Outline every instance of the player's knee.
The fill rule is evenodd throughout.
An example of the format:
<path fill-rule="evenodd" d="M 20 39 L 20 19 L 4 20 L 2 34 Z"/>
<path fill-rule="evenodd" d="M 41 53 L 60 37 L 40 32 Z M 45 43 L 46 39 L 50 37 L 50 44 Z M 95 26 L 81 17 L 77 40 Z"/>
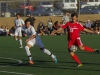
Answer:
<path fill-rule="evenodd" d="M 84 47 L 82 46 L 78 48 L 81 50 L 84 50 Z"/>
<path fill-rule="evenodd" d="M 41 48 L 39 49 L 44 52 L 44 47 L 43 47 Z"/>
<path fill-rule="evenodd" d="M 21 40 L 21 38 L 18 38 L 18 40 Z"/>
<path fill-rule="evenodd" d="M 69 54 L 72 56 L 74 56 L 74 52 L 70 51 L 69 50 Z"/>
<path fill-rule="evenodd" d="M 25 49 L 29 49 L 29 47 L 27 46 L 25 46 Z"/>
<path fill-rule="evenodd" d="M 14 40 L 16 40 L 17 42 L 18 38 L 14 36 Z"/>

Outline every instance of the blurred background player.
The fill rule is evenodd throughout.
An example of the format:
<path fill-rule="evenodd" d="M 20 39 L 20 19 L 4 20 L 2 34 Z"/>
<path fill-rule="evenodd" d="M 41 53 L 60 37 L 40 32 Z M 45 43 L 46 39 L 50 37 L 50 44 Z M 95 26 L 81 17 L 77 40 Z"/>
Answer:
<path fill-rule="evenodd" d="M 29 49 L 33 46 L 34 46 L 35 43 L 40 49 L 40 50 L 50 56 L 51 56 L 51 57 L 56 64 L 57 62 L 56 56 L 52 54 L 49 50 L 45 49 L 43 44 L 40 38 L 36 32 L 33 26 L 30 25 L 30 20 L 26 19 L 28 20 L 25 20 L 25 26 L 24 33 L 25 31 L 24 35 L 29 37 L 28 38 L 27 40 L 26 38 L 26 42 L 25 40 L 26 44 L 25 49 L 28 57 L 29 59 L 29 64 L 34 64 L 34 60 L 33 62 L 32 57 Z"/>
<path fill-rule="evenodd" d="M 89 47 L 82 44 L 81 40 L 80 35 L 79 35 L 81 31 L 85 31 L 89 33 L 93 33 L 98 34 L 98 31 L 94 31 L 84 28 L 81 24 L 77 22 L 78 16 L 76 13 L 72 13 L 74 14 L 71 14 L 71 17 L 72 21 L 68 22 L 63 26 L 61 26 L 63 27 L 58 30 L 61 31 L 63 29 L 67 28 L 68 30 L 67 29 L 68 33 L 68 49 L 70 54 L 72 58 L 78 65 L 78 67 L 82 66 L 82 64 L 80 60 L 79 60 L 77 56 L 71 49 L 72 46 L 75 45 L 81 50 L 90 52 L 99 53 L 99 50 L 95 50 Z"/>
<path fill-rule="evenodd" d="M 20 18 L 20 14 L 16 14 L 16 18 L 17 17 L 14 21 L 15 25 L 15 29 L 14 38 L 15 40 L 19 40 L 20 46 L 19 48 L 23 48 L 22 43 L 22 34 L 21 30 L 23 25 L 24 25 L 24 21 Z"/>

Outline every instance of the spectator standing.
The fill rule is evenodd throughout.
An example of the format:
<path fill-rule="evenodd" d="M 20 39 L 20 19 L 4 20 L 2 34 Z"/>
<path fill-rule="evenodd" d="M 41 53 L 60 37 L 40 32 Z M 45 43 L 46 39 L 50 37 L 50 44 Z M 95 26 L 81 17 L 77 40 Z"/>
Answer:
<path fill-rule="evenodd" d="M 61 29 L 63 25 L 66 25 L 62 22 L 60 22 L 60 27 Z M 64 31 L 62 29 L 61 34 L 61 36 Z"/>
<path fill-rule="evenodd" d="M 31 15 L 30 16 L 28 19 L 30 20 L 30 24 L 34 27 L 35 18 Z"/>
<path fill-rule="evenodd" d="M 65 12 L 65 14 L 62 19 L 63 23 L 65 24 L 70 21 L 70 14 L 67 12 Z M 64 30 L 64 34 L 66 35 L 67 28 L 65 29 Z"/>

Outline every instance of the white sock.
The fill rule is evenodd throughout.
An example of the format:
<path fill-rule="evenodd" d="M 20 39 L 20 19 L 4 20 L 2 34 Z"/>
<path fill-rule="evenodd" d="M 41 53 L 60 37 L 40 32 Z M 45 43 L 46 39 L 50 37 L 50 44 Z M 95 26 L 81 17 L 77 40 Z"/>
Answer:
<path fill-rule="evenodd" d="M 22 39 L 19 40 L 20 46 L 22 46 Z"/>
<path fill-rule="evenodd" d="M 49 55 L 54 59 L 55 56 L 48 50 L 46 49 L 41 50 L 48 55 Z"/>
<path fill-rule="evenodd" d="M 28 46 L 25 46 L 26 53 L 29 58 L 29 60 L 32 60 L 31 54 Z"/>

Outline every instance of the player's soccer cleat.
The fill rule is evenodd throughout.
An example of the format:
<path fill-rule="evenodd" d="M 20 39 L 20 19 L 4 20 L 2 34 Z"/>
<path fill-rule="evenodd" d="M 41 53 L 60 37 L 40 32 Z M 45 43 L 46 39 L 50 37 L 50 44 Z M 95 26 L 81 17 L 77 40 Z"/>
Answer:
<path fill-rule="evenodd" d="M 23 46 L 18 47 L 21 48 L 23 48 Z"/>
<path fill-rule="evenodd" d="M 100 51 L 97 49 L 95 49 L 94 53 L 99 53 Z"/>
<path fill-rule="evenodd" d="M 28 61 L 30 65 L 33 65 L 34 63 L 34 61 L 30 60 Z"/>
<path fill-rule="evenodd" d="M 56 64 L 58 61 L 55 55 L 54 58 L 52 61 Z"/>
<path fill-rule="evenodd" d="M 78 67 L 82 67 L 82 64 L 78 64 L 77 68 Z"/>

